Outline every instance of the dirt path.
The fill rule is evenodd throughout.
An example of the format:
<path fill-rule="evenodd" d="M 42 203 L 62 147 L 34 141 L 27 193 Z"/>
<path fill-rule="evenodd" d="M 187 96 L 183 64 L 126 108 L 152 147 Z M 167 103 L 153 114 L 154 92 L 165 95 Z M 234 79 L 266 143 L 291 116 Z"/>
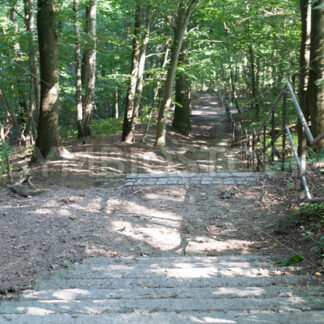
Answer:
<path fill-rule="evenodd" d="M 91 144 L 69 147 L 78 158 L 48 163 L 47 167 L 39 167 L 32 170 L 34 183 L 49 189 L 37 196 L 24 198 L 15 195 L 7 189 L 0 189 L 0 298 L 8 299 L 23 289 L 32 287 L 36 279 L 47 278 L 53 269 L 58 269 L 89 256 L 97 255 L 113 257 L 120 256 L 223 255 L 243 254 L 253 252 L 268 254 L 276 253 L 277 260 L 289 250 L 272 235 L 272 226 L 280 216 L 281 202 L 279 198 L 277 185 L 270 182 L 265 178 L 251 186 L 227 185 L 177 185 L 134 187 L 124 185 L 124 174 L 140 172 L 177 172 L 185 170 L 191 172 L 224 171 L 224 153 L 218 160 L 210 158 L 220 146 L 227 145 L 227 125 L 222 123 L 225 116 L 221 108 L 207 96 L 202 96 L 201 103 L 193 112 L 193 135 L 188 139 L 169 130 L 168 143 L 169 158 L 165 158 L 151 148 L 154 137 L 151 133 L 148 144 L 129 146 L 117 143 L 117 137 L 97 139 Z M 42 171 L 48 176 L 41 177 Z M 317 265 L 309 264 L 310 269 Z"/>
<path fill-rule="evenodd" d="M 88 139 L 85 145 L 67 142 L 62 144 L 73 154 L 72 158 L 59 161 L 51 161 L 35 167 L 31 171 L 35 184 L 46 188 L 54 186 L 58 187 L 67 186 L 73 188 L 86 188 L 109 183 L 113 184 L 122 182 L 126 173 L 146 173 L 165 172 L 169 173 L 180 172 L 209 172 L 241 169 L 242 165 L 235 157 L 237 150 L 230 148 L 230 131 L 224 108 L 217 103 L 215 95 L 201 93 L 193 103 L 192 118 L 193 133 L 187 137 L 175 132 L 169 124 L 167 128 L 168 132 L 166 149 L 167 155 L 161 154 L 161 152 L 153 147 L 155 136 L 155 127 L 151 128 L 145 145 L 141 143 L 144 125 L 138 125 L 136 143 L 131 145 L 120 142 L 121 134 L 116 134 L 112 136 L 97 136 Z"/>

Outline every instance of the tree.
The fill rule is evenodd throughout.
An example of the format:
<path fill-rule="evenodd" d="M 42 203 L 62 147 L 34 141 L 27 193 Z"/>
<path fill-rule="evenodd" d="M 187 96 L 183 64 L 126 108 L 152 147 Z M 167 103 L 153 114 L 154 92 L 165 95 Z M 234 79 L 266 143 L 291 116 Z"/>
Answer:
<path fill-rule="evenodd" d="M 309 80 L 310 51 L 311 25 L 311 0 L 300 0 L 301 26 L 301 41 L 299 61 L 299 65 L 300 69 L 299 74 L 299 103 L 305 117 L 309 122 L 310 116 L 307 99 L 307 92 Z M 298 152 L 300 156 L 302 152 L 302 143 L 303 139 L 302 126 L 299 117 L 297 121 L 298 135 Z"/>
<path fill-rule="evenodd" d="M 82 77 L 83 84 L 84 88 L 84 94 L 82 103 L 83 107 L 82 118 L 82 126 L 81 133 L 78 137 L 82 137 L 91 135 L 91 114 L 94 108 L 95 102 L 95 92 L 96 70 L 96 37 L 97 15 L 97 0 L 89 0 L 89 3 L 86 9 L 86 24 L 87 40 L 86 49 L 83 54 Z"/>
<path fill-rule="evenodd" d="M 38 9 L 37 24 L 40 60 L 41 94 L 41 100 L 38 124 L 36 146 L 45 159 L 52 148 L 58 146 L 58 112 L 59 104 L 58 100 L 59 96 L 59 78 L 58 55 L 58 46 L 57 23 L 56 15 L 55 0 L 38 0 Z"/>
<path fill-rule="evenodd" d="M 123 127 L 122 140 L 131 144 L 134 140 L 134 135 L 132 132 L 132 119 L 134 111 L 135 103 L 136 90 L 138 78 L 139 69 L 140 65 L 140 50 L 141 46 L 140 42 L 141 30 L 141 0 L 136 0 L 135 17 L 135 21 L 133 42 L 133 46 L 132 61 L 131 72 L 127 97 L 126 106 L 124 117 Z"/>
<path fill-rule="evenodd" d="M 190 81 L 186 71 L 186 67 L 185 66 L 188 62 L 188 41 L 184 39 L 181 51 L 179 56 L 179 60 L 176 78 L 175 97 L 176 104 L 172 126 L 181 133 L 185 135 L 189 135 L 191 128 L 191 122 L 190 111 L 191 107 L 190 98 Z"/>
<path fill-rule="evenodd" d="M 307 92 L 309 106 L 311 119 L 311 127 L 314 138 L 324 132 L 324 27 L 324 0 L 317 0 L 312 8 L 311 21 L 311 34 L 310 57 L 310 74 L 308 88 L 308 94 Z M 324 148 L 324 141 L 317 145 L 319 149 Z"/>
<path fill-rule="evenodd" d="M 35 19 L 34 0 L 24 0 L 25 24 L 28 37 L 28 45 L 29 49 L 28 54 L 29 58 L 30 84 L 30 105 L 28 111 L 28 116 L 26 126 L 26 133 L 29 138 L 30 143 L 33 144 L 33 136 L 32 132 L 33 124 L 33 114 L 35 110 L 38 117 L 40 101 L 39 94 L 40 94 L 39 83 L 38 69 L 37 62 L 37 52 L 35 44 Z"/>
<path fill-rule="evenodd" d="M 145 32 L 140 51 L 138 73 L 137 77 L 135 95 L 135 99 L 132 117 L 131 121 L 130 132 L 126 137 L 126 142 L 135 142 L 135 132 L 136 122 L 139 114 L 139 110 L 141 102 L 143 90 L 144 73 L 146 60 L 146 51 L 150 36 L 150 28 L 152 13 L 152 9 L 151 5 L 147 5 L 146 15 Z"/>
<path fill-rule="evenodd" d="M 167 77 L 164 88 L 164 93 L 161 108 L 160 107 L 157 123 L 155 146 L 160 147 L 164 147 L 166 139 L 166 126 L 167 112 L 171 105 L 172 90 L 175 77 L 176 69 L 180 52 L 182 45 L 183 39 L 190 17 L 196 6 L 202 1 L 198 0 L 190 0 L 186 3 L 185 1 L 180 1 L 178 9 L 177 21 L 177 25 L 175 30 L 173 44 L 171 54 L 171 58 L 169 67 Z"/>

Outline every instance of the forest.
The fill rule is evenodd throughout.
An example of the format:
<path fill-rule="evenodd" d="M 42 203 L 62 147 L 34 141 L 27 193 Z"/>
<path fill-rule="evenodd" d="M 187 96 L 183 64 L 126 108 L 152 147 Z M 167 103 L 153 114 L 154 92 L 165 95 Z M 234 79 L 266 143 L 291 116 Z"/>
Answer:
<path fill-rule="evenodd" d="M 320 135 L 324 128 L 323 74 L 324 0 L 287 1 L 283 0 L 257 1 L 235 0 L 173 0 L 149 1 L 131 0 L 127 1 L 75 0 L 5 0 L 0 5 L 1 10 L 0 57 L 1 62 L 0 87 L 0 107 L 1 159 L 8 157 L 9 148 L 18 144 L 35 147 L 34 156 L 48 157 L 52 149 L 58 147 L 62 138 L 77 137 L 80 141 L 93 134 L 122 131 L 121 141 L 132 144 L 135 140 L 137 122 L 143 123 L 147 126 L 142 138 L 145 143 L 145 134 L 150 127 L 156 128 L 155 146 L 164 147 L 166 140 L 166 124 L 168 119 L 172 119 L 172 126 L 179 132 L 185 135 L 190 134 L 190 93 L 209 90 L 220 91 L 230 98 L 234 108 L 241 114 L 241 106 L 248 107 L 252 121 L 261 121 L 269 104 L 287 81 L 291 82 L 299 97 L 300 103 L 306 117 L 310 121 L 314 137 Z M 294 125 L 298 122 L 294 116 L 291 121 Z"/>
<path fill-rule="evenodd" d="M 323 323 L 324 289 L 324 0 L 0 0 L 0 323 Z"/>

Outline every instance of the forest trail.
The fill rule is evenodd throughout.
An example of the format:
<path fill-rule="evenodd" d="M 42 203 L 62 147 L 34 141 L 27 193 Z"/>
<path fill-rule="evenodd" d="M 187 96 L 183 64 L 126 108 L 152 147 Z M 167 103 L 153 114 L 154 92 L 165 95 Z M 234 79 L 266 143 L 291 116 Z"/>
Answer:
<path fill-rule="evenodd" d="M 73 188 L 86 188 L 106 184 L 122 183 L 127 173 L 181 173 L 185 172 L 198 173 L 218 172 L 244 170 L 244 166 L 238 157 L 238 149 L 231 146 L 231 132 L 224 108 L 218 103 L 216 93 L 200 93 L 195 96 L 192 106 L 192 132 L 190 136 L 184 136 L 174 131 L 169 123 L 167 127 L 168 134 L 166 148 L 167 153 L 163 154 L 153 147 L 155 139 L 155 127 L 151 127 L 148 135 L 146 144 L 141 143 L 145 124 L 138 125 L 136 143 L 130 145 L 120 142 L 121 137 L 120 133 L 110 136 L 95 136 L 87 139 L 86 144 L 78 144 L 75 140 L 63 142 L 64 147 L 73 154 L 67 154 L 66 159 L 48 162 L 40 166 L 34 167 L 31 171 L 35 184 L 45 187 L 60 187 L 67 186 Z"/>
<path fill-rule="evenodd" d="M 314 275 L 294 273 L 291 268 L 279 267 L 273 262 L 284 257 L 278 251 L 278 241 L 269 230 L 269 226 L 278 215 L 273 213 L 276 209 L 271 202 L 271 194 L 264 196 L 264 191 L 270 192 L 274 189 L 263 181 L 256 179 L 253 187 L 247 184 L 184 184 L 138 185 L 78 190 L 55 189 L 40 196 L 17 200 L 6 209 L 6 224 L 3 231 L 12 233 L 8 239 L 11 244 L 1 251 L 1 288 L 6 285 L 35 288 L 24 292 L 18 300 L 3 302 L 0 306 L 0 323 L 48 324 L 53 323 L 252 323 L 323 323 L 324 290 L 321 278 Z M 223 177 L 224 182 L 233 178 L 233 173 Z M 288 247 L 283 246 L 283 253 L 287 253 Z M 50 276 L 51 270 L 63 268 L 67 269 L 54 271 Z M 38 279 L 35 286 L 32 279 Z M 17 236 L 13 229 L 20 231 Z"/>
<path fill-rule="evenodd" d="M 280 188 L 267 176 L 224 169 L 223 159 L 210 159 L 209 144 L 213 151 L 228 142 L 223 130 L 228 130 L 222 109 L 206 97 L 206 101 L 193 110 L 193 136 L 188 139 L 170 131 L 168 148 L 181 156 L 182 149 L 197 153 L 198 160 L 188 159 L 176 162 L 170 158 L 171 169 L 159 167 L 168 161 L 157 155 L 161 160 L 152 167 L 143 157 L 128 165 L 137 172 L 127 172 L 126 181 L 102 182 L 95 188 L 81 181 L 80 188 L 52 187 L 38 195 L 24 198 L 15 196 L 6 189 L 0 190 L 0 265 L 0 285 L 3 299 L 10 299 L 26 288 L 19 300 L 3 302 L 0 306 L 0 323 L 176 323 L 249 323 L 253 322 L 282 323 L 323 323 L 324 307 L 324 294 L 322 278 L 314 275 L 317 266 L 305 258 L 306 270 L 302 273 L 289 268 L 278 268 L 275 263 L 291 254 L 290 246 L 283 245 L 273 231 L 281 211 Z M 110 164 L 96 164 L 96 158 L 103 155 L 102 147 L 97 144 L 88 154 L 88 173 L 106 171 Z M 57 187 L 61 182 L 70 185 L 70 173 L 66 168 L 63 179 L 52 179 Z M 127 157 L 119 155 L 115 167 L 127 161 Z M 82 176 L 83 169 L 74 168 L 75 176 Z M 216 126 L 210 121 L 216 119 L 223 124 Z M 147 146 L 138 145 L 144 152 Z M 119 145 L 127 151 L 131 147 Z M 149 142 L 155 140 L 150 133 Z M 193 149 L 189 145 L 189 139 L 193 142 Z M 189 164 L 195 166 L 184 170 Z M 157 154 L 153 149 L 150 154 Z"/>

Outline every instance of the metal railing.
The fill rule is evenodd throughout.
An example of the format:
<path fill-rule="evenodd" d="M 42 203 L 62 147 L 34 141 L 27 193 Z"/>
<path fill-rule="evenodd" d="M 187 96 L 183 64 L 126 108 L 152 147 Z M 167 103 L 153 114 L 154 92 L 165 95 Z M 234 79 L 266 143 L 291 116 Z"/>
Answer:
<path fill-rule="evenodd" d="M 281 163 L 281 169 L 284 170 L 286 163 L 286 142 L 287 136 L 290 143 L 293 154 L 296 161 L 302 185 L 306 195 L 306 199 L 310 202 L 324 202 L 324 197 L 312 197 L 306 178 L 306 140 L 308 140 L 310 146 L 314 146 L 324 139 L 324 132 L 314 139 L 299 104 L 295 94 L 290 83 L 287 82 L 277 97 L 271 108 L 263 121 L 260 125 L 257 131 L 250 131 L 242 126 L 241 122 L 236 122 L 231 112 L 231 109 L 225 97 L 221 98 L 225 107 L 227 115 L 231 124 L 233 140 L 239 144 L 243 158 L 246 157 L 248 169 L 252 164 L 253 171 L 265 171 L 267 162 L 266 156 L 269 148 L 271 149 L 270 164 L 274 162 L 276 157 Z M 297 115 L 301 123 L 303 136 L 301 150 L 301 159 L 298 155 L 289 126 L 287 124 L 287 98 L 288 94 L 290 95 L 297 113 Z M 279 104 L 281 99 L 283 99 L 282 104 L 281 129 L 276 133 L 275 126 L 275 115 L 276 109 Z M 271 118 L 270 141 L 267 145 L 267 132 L 268 134 L 267 122 Z M 275 144 L 280 137 L 282 138 L 281 149 L 280 153 Z M 257 149 L 258 143 L 261 148 Z"/>

